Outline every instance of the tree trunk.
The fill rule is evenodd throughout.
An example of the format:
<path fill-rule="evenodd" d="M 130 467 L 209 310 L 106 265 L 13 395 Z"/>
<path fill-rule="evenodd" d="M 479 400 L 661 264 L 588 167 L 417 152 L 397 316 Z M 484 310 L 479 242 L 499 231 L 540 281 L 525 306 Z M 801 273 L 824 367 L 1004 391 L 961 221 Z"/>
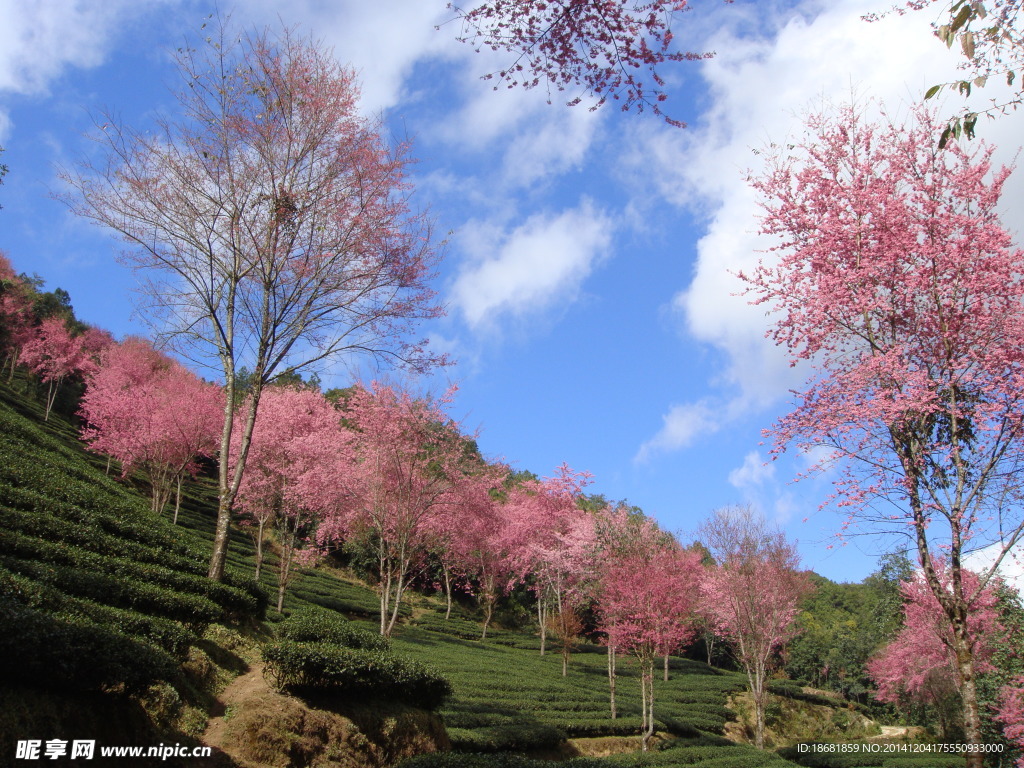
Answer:
<path fill-rule="evenodd" d="M 176 493 L 175 508 L 172 524 L 177 525 L 180 508 L 181 499 L 182 477 L 180 473 L 176 479 Z"/>
<path fill-rule="evenodd" d="M 546 606 L 543 599 L 539 597 L 537 606 L 538 612 L 538 619 L 540 631 L 540 654 L 541 656 L 545 655 L 546 647 L 546 637 L 547 615 Z"/>
<path fill-rule="evenodd" d="M 485 640 L 487 635 L 487 631 L 493 615 L 494 599 L 488 595 L 485 599 L 485 618 L 483 624 L 481 640 Z"/>
<path fill-rule="evenodd" d="M 233 367 L 229 371 L 225 365 L 227 383 L 226 388 L 225 421 L 221 437 L 218 478 L 219 494 L 217 520 L 208 576 L 215 581 L 223 581 L 230 538 L 230 525 L 234 502 L 240 486 L 252 436 L 259 400 L 262 390 L 262 368 L 258 366 L 253 375 L 254 384 L 251 391 L 238 454 L 234 460 L 234 468 L 231 467 L 230 447 L 234 421 L 234 397 L 235 393 Z"/>
<path fill-rule="evenodd" d="M 44 421 L 48 421 L 49 416 L 57 394 L 57 388 L 59 384 L 59 378 L 57 381 L 51 380 L 49 384 L 46 402 Z"/>
<path fill-rule="evenodd" d="M 254 580 L 259 581 L 261 575 L 261 571 L 264 559 L 264 535 L 266 520 L 263 518 L 259 518 L 257 528 L 257 534 L 255 538 L 256 559 L 254 576 Z"/>
<path fill-rule="evenodd" d="M 649 751 L 649 743 L 655 731 L 653 712 L 654 697 L 653 692 L 653 655 L 641 658 L 641 688 L 643 729 L 641 745 L 643 753 Z"/>
<path fill-rule="evenodd" d="M 755 748 L 764 749 L 765 709 L 766 702 L 765 679 L 765 669 L 754 668 L 747 672 L 754 706 Z"/>
<path fill-rule="evenodd" d="M 663 672 L 663 681 L 669 681 L 669 654 L 666 653 L 664 657 Z"/>
<path fill-rule="evenodd" d="M 616 700 L 615 696 L 616 692 L 616 654 L 615 647 L 609 643 L 608 648 L 608 672 L 610 696 L 610 701 L 611 719 L 616 719 L 617 715 Z"/>
<path fill-rule="evenodd" d="M 445 621 L 449 620 L 452 607 L 452 599 L 450 577 L 450 571 L 448 566 L 444 564 L 443 569 L 445 582 L 446 608 Z"/>
<path fill-rule="evenodd" d="M 964 635 L 966 627 L 959 631 L 954 631 L 954 643 L 957 660 L 957 669 L 960 680 L 960 691 L 963 705 L 964 719 L 964 734 L 966 742 L 976 751 L 967 752 L 966 759 L 967 768 L 982 768 L 984 763 L 984 753 L 982 749 L 982 728 L 976 678 L 974 670 L 974 660 L 970 645 Z"/>

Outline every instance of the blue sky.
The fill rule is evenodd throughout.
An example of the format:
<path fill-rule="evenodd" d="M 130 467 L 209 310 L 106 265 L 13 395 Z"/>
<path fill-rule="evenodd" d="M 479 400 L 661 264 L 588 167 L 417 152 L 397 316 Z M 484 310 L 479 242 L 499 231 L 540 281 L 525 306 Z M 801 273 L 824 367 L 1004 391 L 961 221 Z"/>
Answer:
<path fill-rule="evenodd" d="M 681 131 L 651 116 L 563 107 L 557 92 L 549 106 L 545 90 L 496 92 L 478 76 L 500 67 L 502 59 L 459 43 L 445 0 L 296 0 L 286 5 L 266 0 L 235 5 L 232 19 L 241 26 L 290 25 L 321 39 L 361 73 L 364 112 L 382 116 L 392 135 L 413 140 L 415 202 L 433 212 L 438 233 L 452 232 L 437 287 L 449 315 L 424 329 L 434 344 L 460 361 L 444 375 L 460 385 L 452 413 L 477 430 L 484 453 L 547 476 L 562 462 L 595 475 L 591 490 L 639 505 L 668 529 L 691 533 L 712 508 L 750 502 L 799 541 L 805 565 L 839 581 L 867 576 L 888 544 L 869 536 L 836 541 L 840 514 L 817 508 L 829 491 L 828 478 L 790 483 L 804 463 L 794 456 L 769 464 L 760 432 L 788 409 L 788 391 L 803 378 L 764 337 L 764 311 L 746 304 L 733 272 L 759 259 L 755 200 L 742 178 L 759 161 L 755 149 L 799 132 L 800 115 L 826 98 L 876 97 L 897 113 L 934 83 L 953 75 L 956 58 L 929 35 L 927 12 L 866 24 L 859 16 L 890 5 L 869 0 L 766 0 L 730 4 L 701 0 L 677 22 L 677 42 L 688 49 L 716 51 L 716 58 L 670 69 L 668 113 L 690 124 Z M 134 275 L 115 261 L 120 244 L 49 198 L 62 190 L 55 172 L 89 151 L 90 114 L 109 107 L 137 127 L 173 106 L 170 52 L 195 33 L 213 5 L 203 2 L 105 0 L 93 2 L 0 0 L 0 140 L 10 172 L 0 188 L 0 245 L 16 266 L 70 292 L 78 316 L 119 335 L 147 332 L 133 312 Z M 982 132 L 1010 160 L 1024 132 L 1021 112 L 982 126 Z M 1019 233 L 1024 183 L 1018 172 L 1008 185 L 1006 223 Z M 435 379 L 415 385 L 442 389 L 446 381 Z"/>

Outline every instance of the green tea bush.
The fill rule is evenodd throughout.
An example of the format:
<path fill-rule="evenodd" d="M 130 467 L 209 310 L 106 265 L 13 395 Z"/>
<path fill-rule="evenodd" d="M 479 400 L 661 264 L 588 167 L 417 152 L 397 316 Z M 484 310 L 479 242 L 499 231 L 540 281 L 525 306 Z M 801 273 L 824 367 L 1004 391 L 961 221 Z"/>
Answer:
<path fill-rule="evenodd" d="M 350 623 L 341 615 L 336 612 L 314 607 L 307 608 L 288 617 L 279 624 L 278 635 L 284 639 L 300 642 L 316 642 L 331 643 L 348 648 L 385 652 L 390 650 L 390 643 L 386 638 Z"/>
<path fill-rule="evenodd" d="M 0 634 L 0 671 L 5 682 L 20 682 L 31 685 L 76 690 L 98 690 L 123 686 L 129 692 L 140 692 L 157 680 L 172 680 L 178 673 L 178 667 L 173 657 L 163 650 L 89 621 L 83 617 L 65 614 L 51 614 L 35 610 L 0 596 L 0 624 L 7 629 Z"/>
<path fill-rule="evenodd" d="M 437 709 L 452 691 L 449 681 L 421 663 L 401 659 L 387 652 L 344 648 L 334 644 L 283 640 L 263 646 L 263 657 L 269 677 L 277 687 L 290 689 L 297 692 L 336 691 L 349 695 L 367 696 L 398 700 L 423 709 Z"/>
<path fill-rule="evenodd" d="M 855 751 L 847 752 L 815 751 L 799 752 L 800 744 L 778 750 L 779 756 L 810 768 L 878 768 L 886 757 L 882 754 L 864 751 Z M 809 744 L 813 748 L 819 744 Z"/>
<path fill-rule="evenodd" d="M 206 597 L 230 613 L 237 615 L 254 615 L 258 609 L 257 600 L 246 591 L 190 573 L 182 573 L 160 565 L 105 555 L 62 542 L 51 542 L 23 535 L 17 532 L 0 530 L 0 552 L 24 559 L 72 567 L 100 573 L 105 573 L 132 581 L 142 582 L 176 592 Z"/>
<path fill-rule="evenodd" d="M 471 729 L 449 728 L 448 733 L 453 748 L 461 751 L 486 752 L 499 752 L 554 748 L 566 738 L 560 730 L 548 724 L 525 722 L 520 720 L 512 724 Z"/>
<path fill-rule="evenodd" d="M 217 620 L 224 614 L 221 608 L 207 598 L 197 595 L 189 595 L 121 576 L 115 576 L 84 569 L 20 559 L 0 555 L 0 567 L 57 589 L 67 594 L 108 605 L 132 609 L 141 613 L 159 616 L 180 622 L 196 631 Z"/>
<path fill-rule="evenodd" d="M 154 643 L 177 657 L 184 657 L 188 649 L 197 640 L 197 635 L 176 622 L 156 616 L 150 616 L 126 609 L 116 608 L 80 598 L 71 597 L 56 589 L 0 568 L 0 597 L 6 597 L 34 609 L 80 616 L 98 624 L 112 628 L 123 634 Z"/>
<path fill-rule="evenodd" d="M 552 763 L 548 761 L 533 759 L 517 755 L 498 754 L 434 753 L 407 759 L 400 764 L 400 768 L 551 768 Z M 610 768 L 606 761 L 588 758 L 570 760 L 559 765 L 575 768 Z"/>
<path fill-rule="evenodd" d="M 86 520 L 73 520 L 61 519 L 48 512 L 17 510 L 0 505 L 0 528 L 49 541 L 62 541 L 94 552 L 127 558 L 135 561 L 161 565 L 177 571 L 206 576 L 205 558 L 195 552 L 187 556 L 152 543 L 144 543 L 105 532 L 89 518 L 94 516 L 80 515 Z"/>

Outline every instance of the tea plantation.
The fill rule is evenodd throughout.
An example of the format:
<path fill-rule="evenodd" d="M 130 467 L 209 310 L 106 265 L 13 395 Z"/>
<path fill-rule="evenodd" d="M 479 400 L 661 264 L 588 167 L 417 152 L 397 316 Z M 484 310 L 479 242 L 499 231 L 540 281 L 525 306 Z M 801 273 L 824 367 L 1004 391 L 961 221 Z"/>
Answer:
<path fill-rule="evenodd" d="M 0 622 L 0 672 L 7 705 L 0 717 L 0 749 L 5 750 L 30 727 L 59 721 L 53 701 L 82 695 L 146 712 L 127 721 L 158 735 L 197 743 L 227 678 L 246 670 L 261 653 L 271 683 L 300 696 L 310 692 L 351 700 L 387 696 L 414 706 L 439 707 L 454 751 L 410 758 L 402 768 L 540 768 L 556 757 L 574 768 L 699 765 L 711 768 L 781 768 L 798 764 L 816 768 L 939 768 L 962 764 L 962 758 L 894 757 L 859 762 L 848 755 L 761 751 L 723 738 L 726 723 L 734 718 L 726 699 L 746 687 L 742 675 L 673 657 L 668 681 L 656 680 L 657 749 L 647 754 L 632 752 L 598 758 L 583 756 L 588 740 L 634 740 L 640 728 L 639 683 L 635 664 L 620 661 L 617 689 L 618 718 L 610 716 L 606 654 L 596 645 L 580 644 L 563 678 L 559 653 L 539 654 L 539 639 L 528 630 L 493 629 L 485 643 L 479 640 L 480 624 L 469 610 L 458 607 L 448 620 L 434 599 L 416 595 L 390 645 L 374 636 L 377 601 L 374 592 L 349 575 L 325 567 L 305 572 L 289 588 L 283 615 L 266 622 L 267 594 L 276 579 L 273 554 L 264 566 L 262 584 L 253 583 L 253 546 L 245 534 L 234 532 L 226 582 L 212 583 L 205 576 L 216 506 L 212 483 L 204 479 L 187 488 L 178 525 L 150 513 L 143 482 L 106 473 L 106 460 L 83 451 L 72 424 L 55 415 L 44 425 L 36 403 L 17 387 L 0 386 Z M 31 712 L 31 701 L 50 702 Z"/>

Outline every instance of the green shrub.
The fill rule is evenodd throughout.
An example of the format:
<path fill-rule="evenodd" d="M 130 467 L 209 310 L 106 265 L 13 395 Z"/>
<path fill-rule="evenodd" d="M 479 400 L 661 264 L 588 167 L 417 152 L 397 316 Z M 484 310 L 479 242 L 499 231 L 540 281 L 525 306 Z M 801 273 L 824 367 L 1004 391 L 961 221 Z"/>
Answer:
<path fill-rule="evenodd" d="M 34 686 L 54 687 L 64 690 L 98 690 L 122 686 L 131 693 L 141 691 L 153 682 L 172 679 L 179 673 L 175 660 L 163 650 L 91 622 L 80 616 L 44 613 L 16 603 L 8 598 L 0 597 L 0 623 L 6 630 L 0 634 L 0 676 L 7 682 L 20 682 Z"/>
<path fill-rule="evenodd" d="M 24 559 L 67 566 L 117 576 L 121 578 L 144 583 L 176 592 L 206 597 L 230 613 L 254 616 L 258 609 L 257 601 L 250 593 L 229 585 L 213 581 L 204 576 L 176 571 L 164 566 L 101 554 L 62 542 L 52 542 L 27 536 L 16 532 L 0 530 L 0 552 Z"/>
<path fill-rule="evenodd" d="M 461 751 L 488 752 L 498 752 L 554 748 L 565 739 L 564 735 L 560 730 L 549 724 L 518 721 L 507 725 L 471 729 L 449 728 L 448 733 L 453 748 Z"/>
<path fill-rule="evenodd" d="M 964 755 L 944 754 L 935 754 L 923 754 L 894 757 L 887 757 L 881 762 L 882 768 L 962 768 L 965 763 Z"/>
<path fill-rule="evenodd" d="M 132 609 L 139 612 L 179 621 L 197 631 L 220 618 L 223 612 L 217 605 L 205 597 L 182 593 L 121 576 L 114 576 L 80 568 L 43 563 L 0 555 L 0 567 L 57 589 L 67 594 L 95 601 L 103 604 Z"/>
<path fill-rule="evenodd" d="M 331 643 L 348 648 L 376 651 L 390 651 L 390 643 L 386 638 L 362 628 L 351 624 L 341 615 L 334 611 L 312 607 L 293 614 L 281 622 L 278 633 L 284 639 L 300 642 L 316 642 Z"/>
<path fill-rule="evenodd" d="M 283 640 L 263 646 L 263 656 L 268 674 L 276 686 L 299 692 L 336 691 L 353 696 L 368 696 L 398 700 L 420 708 L 433 709 L 439 707 L 451 692 L 451 684 L 442 676 L 420 663 L 401 659 L 387 652 L 345 648 L 329 643 L 300 642 Z"/>
<path fill-rule="evenodd" d="M 94 516 L 83 514 L 76 519 L 63 519 L 45 511 L 16 509 L 0 505 L 0 527 L 51 542 L 62 541 L 97 553 L 128 558 L 135 561 L 162 565 L 178 571 L 200 575 L 206 575 L 205 559 L 196 552 L 189 556 L 152 543 L 144 543 L 117 535 L 104 532 L 95 522 Z"/>
<path fill-rule="evenodd" d="M 40 609 L 53 613 L 59 612 L 69 615 L 78 615 L 98 624 L 115 629 L 123 634 L 152 642 L 178 657 L 183 657 L 197 638 L 196 634 L 176 622 L 156 616 L 149 616 L 133 611 L 104 605 L 88 600 L 69 596 L 54 588 L 0 568 L 0 598 L 6 597 L 34 609 Z"/>

